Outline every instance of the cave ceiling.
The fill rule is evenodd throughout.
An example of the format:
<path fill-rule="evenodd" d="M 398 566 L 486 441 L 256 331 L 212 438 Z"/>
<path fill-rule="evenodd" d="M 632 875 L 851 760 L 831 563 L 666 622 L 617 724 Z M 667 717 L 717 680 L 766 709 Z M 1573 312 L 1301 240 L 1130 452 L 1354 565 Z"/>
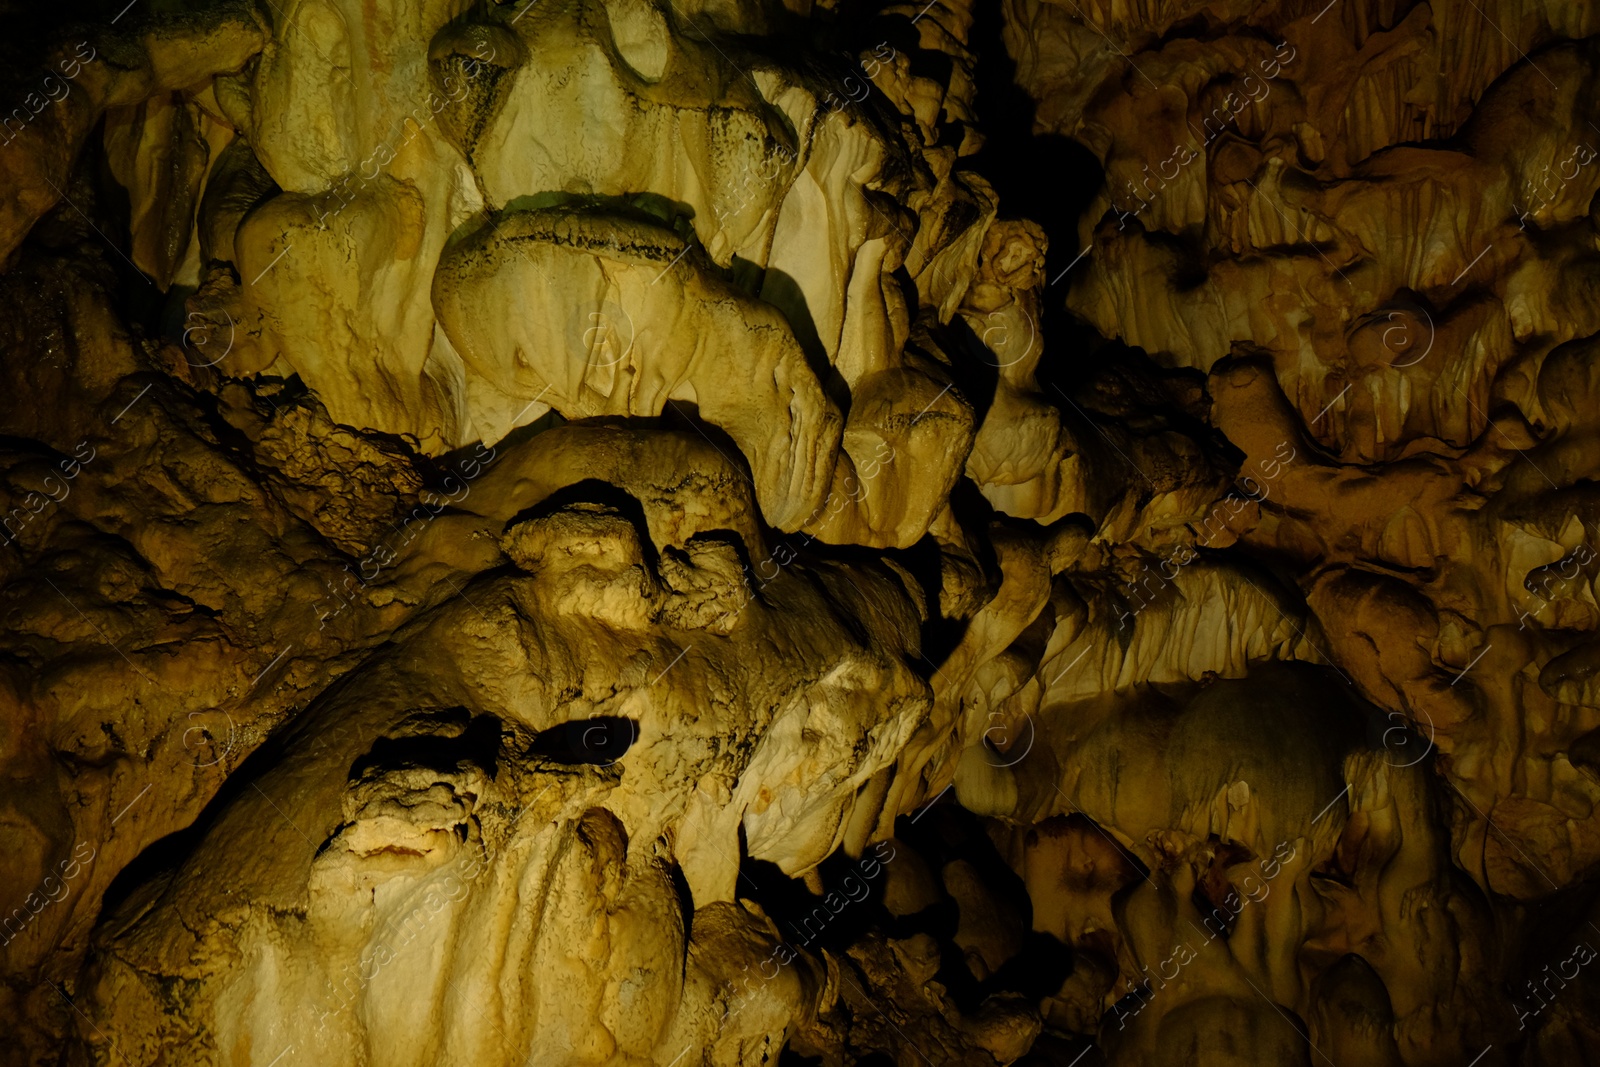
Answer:
<path fill-rule="evenodd" d="M 8 1067 L 844 1067 L 1581 1067 L 1600 1056 L 1600 5 L 1584 0 L 122 0 L 1 3 L 0 60 L 0 1063 Z"/>

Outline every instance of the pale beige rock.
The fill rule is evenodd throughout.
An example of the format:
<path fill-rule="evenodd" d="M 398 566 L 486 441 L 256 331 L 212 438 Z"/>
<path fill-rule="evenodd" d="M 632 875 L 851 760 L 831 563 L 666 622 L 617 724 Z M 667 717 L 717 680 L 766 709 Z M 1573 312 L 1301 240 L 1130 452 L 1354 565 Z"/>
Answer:
<path fill-rule="evenodd" d="M 1079 1063 L 1091 1039 L 1107 1063 L 1549 1064 L 1595 1059 L 1593 974 L 1513 983 L 1576 962 L 1600 846 L 1596 449 L 1593 10 L 1526 0 L 1460 5 L 1063 2 L 892 4 L 555 0 L 497 5 L 311 0 L 279 9 L 136 12 L 46 53 L 74 87 L 0 143 L 1 338 L 0 482 L 6 544 L 0 554 L 0 882 L 22 888 L 0 917 L 6 1062 L 760 1065 L 787 1054 L 928 1064 Z M 1079 203 L 1078 175 L 1008 173 L 1027 146 L 1013 134 L 999 34 L 1040 134 L 1074 139 L 1105 171 Z"/>

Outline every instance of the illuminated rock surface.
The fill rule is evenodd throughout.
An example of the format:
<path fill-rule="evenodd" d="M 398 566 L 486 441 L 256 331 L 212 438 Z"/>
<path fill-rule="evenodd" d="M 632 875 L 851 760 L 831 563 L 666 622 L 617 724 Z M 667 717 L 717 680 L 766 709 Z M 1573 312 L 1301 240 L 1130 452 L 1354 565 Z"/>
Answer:
<path fill-rule="evenodd" d="M 0 1064 L 303 1065 L 1061 1064 L 1537 1067 L 1600 1063 L 1600 564 L 1599 7 L 1528 0 L 1304 4 L 789 0 L 182 3 L 64 12 L 10 6 L 0 133 L 0 491 Z"/>

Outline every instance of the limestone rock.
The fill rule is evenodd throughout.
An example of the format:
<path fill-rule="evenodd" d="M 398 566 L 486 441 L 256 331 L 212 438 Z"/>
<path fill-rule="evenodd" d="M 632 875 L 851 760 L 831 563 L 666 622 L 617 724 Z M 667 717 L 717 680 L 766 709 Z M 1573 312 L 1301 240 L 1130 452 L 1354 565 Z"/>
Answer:
<path fill-rule="evenodd" d="M 0 299 L 0 1024 L 0 1064 L 361 1065 L 1153 1064 L 1532 1065 L 1600 1062 L 1596 1017 L 1600 790 L 1600 340 L 1595 268 L 1600 14 L 1587 4 L 1042 0 L 868 4 L 855 0 L 319 0 L 258 7 L 229 0 L 76 14 L 0 4 Z"/>

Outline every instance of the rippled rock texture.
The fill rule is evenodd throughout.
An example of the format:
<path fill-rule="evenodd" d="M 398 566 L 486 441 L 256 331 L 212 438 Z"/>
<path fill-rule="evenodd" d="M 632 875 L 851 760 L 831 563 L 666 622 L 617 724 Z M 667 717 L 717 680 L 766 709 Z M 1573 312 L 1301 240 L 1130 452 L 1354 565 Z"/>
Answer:
<path fill-rule="evenodd" d="M 918 0 L 139 0 L 56 11 L 8 4 L 0 130 L 0 1033 L 0 1063 L 23 1065 L 927 1065 L 1525 1067 L 1600 1063 L 1600 494 L 1600 7 L 1557 1 Z"/>

